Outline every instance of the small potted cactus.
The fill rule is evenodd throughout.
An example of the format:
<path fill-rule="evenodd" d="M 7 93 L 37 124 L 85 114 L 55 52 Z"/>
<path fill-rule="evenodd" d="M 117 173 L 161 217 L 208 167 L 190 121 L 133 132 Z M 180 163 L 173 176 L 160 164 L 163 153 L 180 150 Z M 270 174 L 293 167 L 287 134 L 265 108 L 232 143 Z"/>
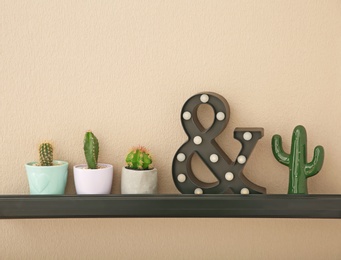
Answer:
<path fill-rule="evenodd" d="M 121 194 L 157 194 L 157 169 L 154 168 L 152 162 L 152 158 L 146 148 L 140 146 L 131 149 L 126 158 L 126 166 L 122 168 L 121 185 Z"/>
<path fill-rule="evenodd" d="M 30 194 L 64 194 L 67 181 L 68 169 L 68 162 L 64 161 L 57 160 L 53 160 L 53 146 L 49 143 L 41 143 L 39 147 L 39 152 L 40 162 L 30 162 L 25 165 L 26 170 L 30 189 Z"/>
<path fill-rule="evenodd" d="M 87 164 L 81 164 L 73 166 L 74 172 L 74 178 L 76 190 L 77 194 L 110 194 L 111 192 L 113 176 L 113 166 L 109 164 L 98 163 L 99 145 L 98 139 L 96 137 L 91 131 L 87 131 L 84 138 L 84 152 Z"/>

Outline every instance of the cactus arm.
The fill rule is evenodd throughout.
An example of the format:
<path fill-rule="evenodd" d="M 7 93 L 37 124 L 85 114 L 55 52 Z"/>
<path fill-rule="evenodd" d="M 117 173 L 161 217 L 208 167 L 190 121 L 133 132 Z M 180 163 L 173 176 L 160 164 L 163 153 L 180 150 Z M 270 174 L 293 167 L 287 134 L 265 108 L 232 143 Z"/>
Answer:
<path fill-rule="evenodd" d="M 138 154 L 136 150 L 131 151 L 127 156 L 126 159 L 127 167 L 131 169 L 138 169 Z"/>
<path fill-rule="evenodd" d="M 153 167 L 152 165 L 152 161 L 151 156 L 147 153 L 146 152 L 143 156 L 143 169 L 152 169 Z"/>
<path fill-rule="evenodd" d="M 285 152 L 284 151 L 282 145 L 282 140 L 281 136 L 277 135 L 274 135 L 272 139 L 272 150 L 273 154 L 277 161 L 284 165 L 289 166 L 290 160 L 290 155 Z"/>
<path fill-rule="evenodd" d="M 323 164 L 324 158 L 324 148 L 321 146 L 317 146 L 316 148 L 315 146 L 313 160 L 305 166 L 305 173 L 306 177 L 311 177 L 317 174 L 321 169 Z"/>
<path fill-rule="evenodd" d="M 89 169 L 97 169 L 97 165 L 99 150 L 99 145 L 98 140 L 94 134 L 92 132 L 88 131 L 89 132 L 86 132 L 84 139 L 84 153 L 86 158 L 87 164 Z"/>

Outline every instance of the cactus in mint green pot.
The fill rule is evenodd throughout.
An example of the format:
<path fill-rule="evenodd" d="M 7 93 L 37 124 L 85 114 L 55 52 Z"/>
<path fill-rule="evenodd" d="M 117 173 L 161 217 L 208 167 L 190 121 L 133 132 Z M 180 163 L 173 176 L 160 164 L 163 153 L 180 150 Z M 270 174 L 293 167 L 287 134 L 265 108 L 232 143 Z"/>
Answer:
<path fill-rule="evenodd" d="M 99 168 L 97 166 L 99 150 L 99 144 L 98 140 L 94 134 L 90 131 L 87 131 L 84 138 L 84 152 L 87 163 L 89 169 L 95 169 Z"/>
<path fill-rule="evenodd" d="M 59 160 L 53 160 L 53 146 L 49 143 L 44 142 L 40 144 L 39 149 L 39 161 L 35 161 L 31 162 L 25 164 L 28 180 L 30 190 L 30 194 L 64 194 L 67 181 L 68 169 L 68 162 Z"/>
<path fill-rule="evenodd" d="M 39 147 L 40 167 L 41 166 L 52 166 L 53 164 L 53 148 L 51 144 L 49 143 L 41 143 Z"/>
<path fill-rule="evenodd" d="M 315 147 L 313 159 L 309 164 L 307 161 L 307 136 L 305 128 L 300 125 L 295 127 L 292 137 L 291 152 L 290 154 L 285 153 L 282 146 L 282 138 L 278 135 L 274 135 L 272 138 L 272 151 L 277 161 L 284 165 L 289 166 L 289 183 L 288 194 L 308 194 L 307 182 L 307 178 L 311 177 L 317 174 L 321 169 L 323 164 L 324 158 L 324 150 L 322 146 Z"/>

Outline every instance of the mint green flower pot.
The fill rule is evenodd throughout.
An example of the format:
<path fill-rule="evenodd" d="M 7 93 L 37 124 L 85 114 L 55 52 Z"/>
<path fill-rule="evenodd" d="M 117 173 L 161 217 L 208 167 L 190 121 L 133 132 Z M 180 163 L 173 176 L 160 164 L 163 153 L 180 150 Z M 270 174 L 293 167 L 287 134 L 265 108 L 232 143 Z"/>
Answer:
<path fill-rule="evenodd" d="M 54 166 L 37 166 L 37 162 L 31 162 L 26 164 L 25 166 L 27 174 L 30 190 L 30 194 L 49 194 L 62 195 L 64 194 L 67 181 L 68 169 L 68 162 L 62 161 L 54 160 Z"/>

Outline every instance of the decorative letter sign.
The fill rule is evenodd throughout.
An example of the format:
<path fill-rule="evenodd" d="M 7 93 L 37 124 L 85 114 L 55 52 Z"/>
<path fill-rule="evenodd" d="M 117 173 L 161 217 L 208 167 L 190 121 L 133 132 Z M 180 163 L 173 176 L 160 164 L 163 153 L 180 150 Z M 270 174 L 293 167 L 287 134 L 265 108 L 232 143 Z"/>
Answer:
<path fill-rule="evenodd" d="M 257 142 L 263 136 L 264 128 L 236 128 L 234 132 L 234 137 L 242 144 L 242 148 L 237 158 L 236 162 L 232 162 L 216 142 L 215 138 L 224 130 L 228 123 L 230 110 L 228 102 L 221 96 L 215 93 L 200 93 L 187 100 L 182 109 L 181 114 L 181 120 L 184 130 L 190 139 L 178 149 L 173 160 L 172 171 L 173 179 L 176 186 L 181 193 L 190 194 L 227 194 L 231 193 L 242 194 L 257 194 L 266 192 L 265 188 L 258 186 L 250 181 L 244 176 L 242 171 L 246 164 Z M 196 152 L 219 181 L 212 183 L 206 183 L 199 180 L 194 174 L 191 168 L 191 159 Z M 202 126 L 198 119 L 197 113 L 198 107 L 202 104 L 208 104 L 213 108 L 215 116 L 212 126 L 206 129 Z"/>

